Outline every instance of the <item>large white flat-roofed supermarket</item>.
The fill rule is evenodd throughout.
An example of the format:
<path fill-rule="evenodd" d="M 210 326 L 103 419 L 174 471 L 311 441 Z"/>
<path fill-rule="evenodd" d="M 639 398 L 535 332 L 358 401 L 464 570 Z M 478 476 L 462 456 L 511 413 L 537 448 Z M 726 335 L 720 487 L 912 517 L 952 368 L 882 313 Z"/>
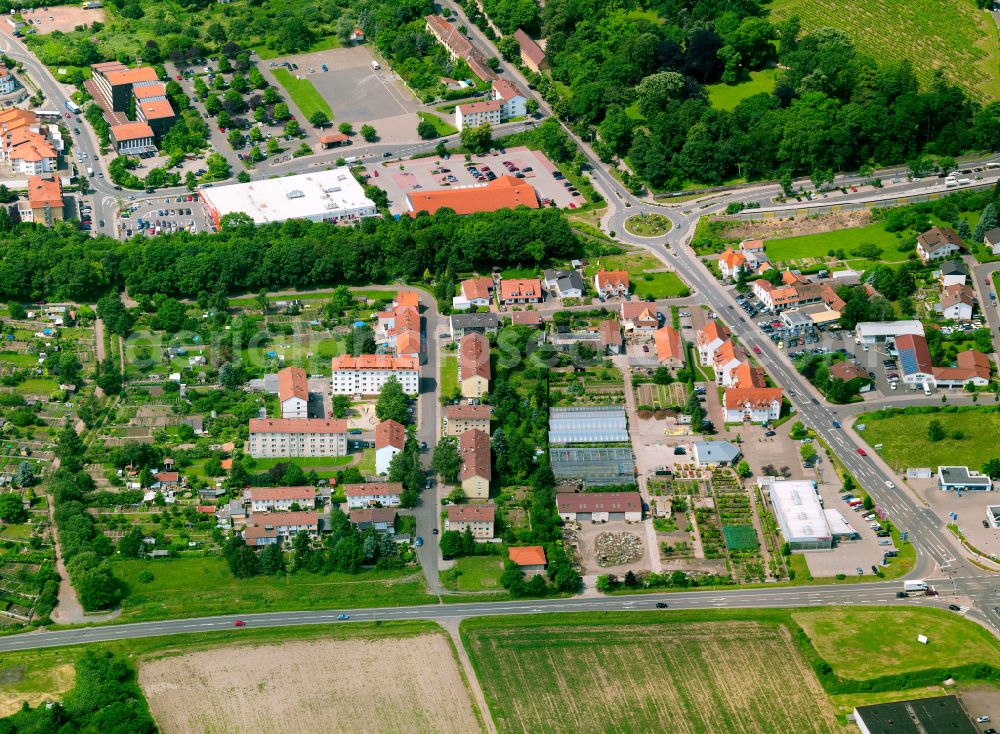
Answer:
<path fill-rule="evenodd" d="M 769 490 L 771 503 L 782 534 L 792 550 L 830 549 L 833 544 L 833 536 L 818 494 L 813 482 L 797 480 L 778 480 L 773 477 L 762 477 L 757 479 L 760 487 Z"/>
<path fill-rule="evenodd" d="M 217 225 L 222 217 L 229 213 L 244 212 L 258 225 L 292 219 L 303 219 L 312 221 L 351 222 L 366 217 L 377 215 L 377 208 L 373 201 L 366 197 L 361 186 L 345 166 L 335 169 L 224 186 L 204 188 L 200 190 L 205 206 Z"/>

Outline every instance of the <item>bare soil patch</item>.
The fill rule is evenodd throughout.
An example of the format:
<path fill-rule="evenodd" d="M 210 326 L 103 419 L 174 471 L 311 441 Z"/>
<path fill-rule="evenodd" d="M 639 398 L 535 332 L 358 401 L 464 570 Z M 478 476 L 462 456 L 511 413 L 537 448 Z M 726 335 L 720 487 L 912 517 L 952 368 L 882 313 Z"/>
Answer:
<path fill-rule="evenodd" d="M 22 14 L 26 21 L 30 23 L 38 34 L 47 34 L 57 31 L 66 33 L 72 31 L 78 26 L 91 24 L 95 22 L 105 22 L 106 18 L 104 9 L 85 9 L 80 6 L 49 6 L 47 10 L 40 8 L 23 10 Z M 34 23 L 35 19 L 42 22 Z"/>
<path fill-rule="evenodd" d="M 299 734 L 338 732 L 478 732 L 482 729 L 447 637 L 442 634 L 423 634 L 406 638 L 303 641 L 271 645 L 225 647 L 151 661 L 141 665 L 138 678 L 160 730 L 166 734 L 257 734 L 261 732 L 295 732 Z"/>
<path fill-rule="evenodd" d="M 743 222 L 727 230 L 727 235 L 741 240 L 748 239 L 775 239 L 828 232 L 850 227 L 859 227 L 872 223 L 872 212 L 868 210 L 858 210 L 800 219 L 752 221 Z"/>
<path fill-rule="evenodd" d="M 23 666 L 17 666 L 0 670 L 0 718 L 15 714 L 21 708 L 22 702 L 26 702 L 34 708 L 46 701 L 59 700 L 62 694 L 72 688 L 75 680 L 75 672 L 73 664 L 65 664 L 49 668 L 27 669 Z"/>

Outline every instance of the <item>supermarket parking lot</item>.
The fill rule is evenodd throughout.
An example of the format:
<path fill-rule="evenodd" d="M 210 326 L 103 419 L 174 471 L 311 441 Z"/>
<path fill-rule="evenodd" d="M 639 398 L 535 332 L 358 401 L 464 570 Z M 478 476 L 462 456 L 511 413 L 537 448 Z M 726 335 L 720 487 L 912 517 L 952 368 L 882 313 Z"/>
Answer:
<path fill-rule="evenodd" d="M 484 177 L 488 171 L 497 177 L 522 173 L 523 179 L 534 187 L 541 202 L 550 201 L 559 207 L 572 208 L 586 203 L 583 195 L 573 195 L 566 181 L 557 179 L 553 174 L 559 169 L 541 152 L 521 147 L 472 156 L 467 162 L 464 156 L 454 155 L 447 159 L 431 157 L 392 163 L 371 163 L 368 167 L 372 183 L 388 191 L 391 212 L 398 215 L 407 211 L 405 195 L 411 192 L 475 186 L 486 184 L 486 178 L 478 179 L 466 169 L 474 166 Z"/>
<path fill-rule="evenodd" d="M 214 226 L 208 218 L 203 204 L 196 193 L 171 196 L 150 195 L 132 200 L 121 210 L 116 227 L 118 237 L 129 237 L 137 235 L 153 236 L 160 234 L 186 230 L 193 233 L 214 230 Z M 140 218 L 143 223 L 142 227 L 138 226 Z"/>

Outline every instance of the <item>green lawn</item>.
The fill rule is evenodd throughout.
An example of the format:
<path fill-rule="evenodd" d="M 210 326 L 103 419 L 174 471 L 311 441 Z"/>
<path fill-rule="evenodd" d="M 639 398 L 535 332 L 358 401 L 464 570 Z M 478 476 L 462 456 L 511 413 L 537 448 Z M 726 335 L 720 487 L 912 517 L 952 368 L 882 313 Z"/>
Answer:
<path fill-rule="evenodd" d="M 897 466 L 903 469 L 910 467 L 930 467 L 935 470 L 939 465 L 967 465 L 977 470 L 988 458 L 1000 457 L 1000 450 L 997 446 L 996 436 L 1000 434 L 1000 414 L 988 406 L 969 411 L 890 415 L 886 417 L 880 417 L 884 413 L 864 414 L 855 421 L 865 425 L 865 430 L 858 434 L 871 446 L 882 443 L 883 447 L 879 452 L 891 466 Z M 948 437 L 938 441 L 929 441 L 928 426 L 932 420 L 938 420 Z M 961 430 L 967 437 L 957 440 L 951 437 L 952 432 Z"/>
<path fill-rule="evenodd" d="M 907 259 L 906 253 L 899 252 L 897 248 L 901 238 L 894 233 L 886 232 L 881 222 L 860 227 L 839 229 L 835 231 L 780 239 L 768 239 L 766 243 L 766 251 L 771 261 L 779 263 L 808 258 L 827 259 L 829 250 L 843 250 L 848 259 L 852 256 L 850 251 L 862 243 L 872 243 L 883 249 L 882 262 L 901 262 Z"/>
<path fill-rule="evenodd" d="M 434 127 L 440 137 L 444 137 L 456 134 L 459 130 L 435 114 L 423 112 L 418 112 L 417 114 L 420 120 L 430 122 Z"/>
<path fill-rule="evenodd" d="M 8 363 L 16 367 L 31 367 L 38 364 L 38 355 L 16 352 L 5 351 L 0 353 L 0 362 Z"/>
<path fill-rule="evenodd" d="M 910 62 L 922 86 L 930 88 L 935 71 L 940 70 L 948 81 L 963 87 L 983 102 L 995 99 L 999 88 L 997 29 L 989 13 L 977 10 L 974 0 L 878 0 L 772 0 L 770 8 L 774 21 L 785 20 L 794 14 L 800 18 L 803 35 L 819 28 L 841 29 L 850 36 L 861 54 L 872 57 L 882 66 L 905 60 Z"/>
<path fill-rule="evenodd" d="M 440 574 L 442 581 L 446 587 L 454 591 L 466 592 L 489 591 L 503 591 L 499 584 L 499 578 L 504 570 L 502 556 L 472 556 L 457 559 L 453 568 Z"/>
<path fill-rule="evenodd" d="M 40 379 L 28 379 L 18 385 L 15 389 L 17 393 L 24 395 L 48 395 L 58 390 L 60 385 L 54 380 Z"/>
<path fill-rule="evenodd" d="M 369 571 L 355 576 L 337 573 L 326 575 L 296 573 L 285 578 L 262 576 L 250 579 L 235 579 L 222 557 L 194 557 L 158 560 L 114 561 L 113 572 L 126 583 L 128 591 L 122 605 L 121 622 L 183 617 L 305 609 L 368 607 L 381 607 L 429 603 L 434 599 L 426 594 L 424 578 L 419 567 L 396 571 Z M 141 583 L 137 577 L 142 571 L 151 571 L 153 582 Z"/>
<path fill-rule="evenodd" d="M 309 118 L 317 111 L 325 113 L 332 122 L 334 118 L 332 110 L 312 83 L 307 78 L 299 79 L 285 68 L 275 68 L 271 70 L 275 77 L 286 90 L 305 118 L 301 123 L 304 127 L 308 122 Z"/>
<path fill-rule="evenodd" d="M 955 666 L 981 662 L 1000 667 L 1000 642 L 985 629 L 949 611 L 925 608 L 881 610 L 854 608 L 801 609 L 792 613 L 793 619 L 806 631 L 817 650 L 840 676 L 855 679 L 864 679 L 930 668 Z M 930 639 L 927 645 L 917 642 L 917 634 L 925 634 Z"/>
<path fill-rule="evenodd" d="M 641 298 L 653 297 L 658 299 L 676 297 L 686 291 L 687 287 L 676 273 L 664 270 L 667 266 L 654 256 L 641 252 L 635 252 L 622 255 L 605 256 L 595 260 L 584 270 L 586 282 L 592 282 L 595 273 L 601 268 L 608 270 L 625 270 L 629 275 L 633 291 Z"/>
<path fill-rule="evenodd" d="M 337 467 L 346 465 L 352 462 L 352 456 L 344 456 L 342 457 L 312 457 L 290 458 L 262 458 L 254 459 L 256 471 L 264 471 L 280 463 L 292 463 L 297 465 L 304 469 L 319 467 Z"/>
<path fill-rule="evenodd" d="M 358 469 L 364 476 L 370 476 L 375 474 L 375 449 L 371 448 L 362 450 L 362 457 L 358 465 Z"/>
<path fill-rule="evenodd" d="M 441 358 L 441 370 L 439 395 L 450 396 L 458 389 L 458 360 L 457 356 L 448 355 Z"/>
<path fill-rule="evenodd" d="M 776 81 L 776 70 L 772 68 L 750 72 L 750 79 L 736 84 L 717 83 L 708 86 L 709 100 L 713 107 L 723 110 L 732 110 L 745 99 L 760 93 L 769 93 L 774 90 Z"/>

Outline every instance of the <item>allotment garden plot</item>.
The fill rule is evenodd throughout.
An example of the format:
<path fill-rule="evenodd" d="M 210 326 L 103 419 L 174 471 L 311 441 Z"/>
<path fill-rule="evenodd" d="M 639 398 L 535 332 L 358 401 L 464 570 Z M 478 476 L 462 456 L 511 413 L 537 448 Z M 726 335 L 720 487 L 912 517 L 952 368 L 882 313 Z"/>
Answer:
<path fill-rule="evenodd" d="M 660 731 L 682 734 L 699 732 L 756 733 L 784 731 L 805 732 L 844 732 L 817 679 L 798 652 L 784 627 L 750 622 L 734 622 L 632 625 L 518 626 L 480 629 L 474 622 L 462 631 L 499 732 L 635 732 Z"/>

